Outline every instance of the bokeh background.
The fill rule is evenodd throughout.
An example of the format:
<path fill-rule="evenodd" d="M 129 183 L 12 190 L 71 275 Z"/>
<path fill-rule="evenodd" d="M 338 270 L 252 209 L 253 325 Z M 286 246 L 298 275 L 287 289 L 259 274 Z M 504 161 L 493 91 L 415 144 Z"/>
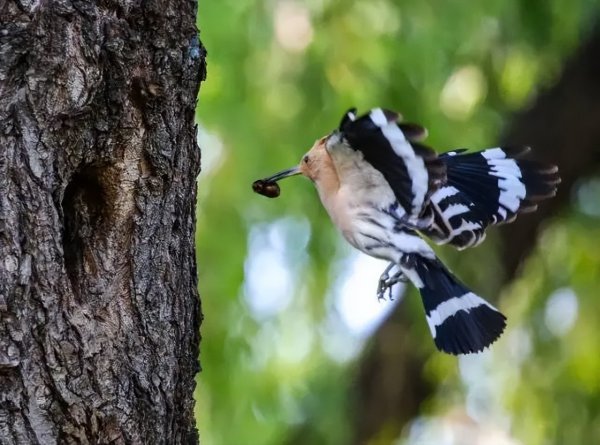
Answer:
<path fill-rule="evenodd" d="M 197 246 L 203 314 L 201 356 L 202 367 L 196 394 L 198 424 L 203 445 L 346 444 L 452 444 L 535 445 L 600 443 L 600 68 L 600 1 L 587 0 L 369 0 L 215 0 L 200 2 L 198 23 L 208 54 L 208 78 L 202 86 L 198 104 L 199 142 L 202 149 L 202 172 L 199 179 Z M 532 144 L 536 157 L 559 163 L 564 178 L 559 195 L 535 214 L 520 216 L 515 224 L 491 232 L 483 246 L 462 252 L 440 247 L 437 253 L 467 283 L 510 317 L 507 332 L 489 351 L 460 359 L 437 352 L 430 337 L 417 291 L 399 286 L 394 301 L 376 301 L 377 278 L 386 265 L 351 250 L 331 226 L 311 183 L 301 177 L 285 180 L 280 198 L 271 200 L 251 193 L 251 181 L 294 165 L 315 140 L 335 128 L 344 111 L 355 105 L 362 112 L 378 105 L 400 111 L 407 120 L 425 125 L 431 134 L 426 142 L 440 151 L 458 147 L 485 148 L 505 142 Z"/>

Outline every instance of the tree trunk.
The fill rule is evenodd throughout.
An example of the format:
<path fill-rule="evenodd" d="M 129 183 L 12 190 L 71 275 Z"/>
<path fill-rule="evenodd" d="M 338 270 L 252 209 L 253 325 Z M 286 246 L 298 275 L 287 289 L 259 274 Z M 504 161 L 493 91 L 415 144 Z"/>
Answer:
<path fill-rule="evenodd" d="M 538 229 L 544 219 L 557 215 L 570 205 L 573 188 L 578 180 L 600 170 L 600 22 L 590 37 L 576 52 L 565 66 L 560 81 L 551 89 L 540 94 L 533 107 L 517 114 L 502 138 L 504 144 L 523 144 L 533 146 L 535 157 L 557 164 L 560 169 L 561 182 L 556 198 L 543 203 L 535 213 L 519 218 L 517 223 L 502 227 L 502 261 L 509 280 L 518 272 L 519 267 L 535 245 Z"/>
<path fill-rule="evenodd" d="M 534 158 L 547 160 L 559 166 L 562 180 L 557 197 L 541 204 L 537 213 L 520 216 L 516 223 L 501 227 L 502 262 L 505 273 L 502 282 L 509 283 L 518 272 L 520 266 L 535 244 L 540 226 L 546 218 L 557 214 L 570 205 L 570 194 L 574 185 L 579 178 L 598 170 L 600 162 L 600 26 L 566 63 L 561 77 L 555 86 L 539 95 L 530 108 L 514 116 L 501 140 L 509 144 L 526 144 L 535 148 Z M 354 444 L 361 445 L 367 443 L 384 430 L 389 435 L 399 434 L 406 422 L 418 415 L 421 403 L 431 396 L 434 389 L 427 384 L 422 373 L 426 358 L 410 347 L 410 339 L 402 337 L 409 332 L 407 318 L 398 313 L 404 309 L 400 303 L 394 313 L 380 327 L 374 337 L 372 346 L 363 359 L 357 378 L 357 400 L 353 415 L 355 427 Z"/>
<path fill-rule="evenodd" d="M 195 137 L 194 116 L 197 91 L 205 72 L 204 51 L 196 35 L 196 2 L 176 0 L 146 1 L 0 0 L 0 444 L 110 443 L 146 444 L 198 442 L 193 415 L 194 376 L 197 372 L 200 316 L 194 251 L 195 193 L 200 156 Z"/>

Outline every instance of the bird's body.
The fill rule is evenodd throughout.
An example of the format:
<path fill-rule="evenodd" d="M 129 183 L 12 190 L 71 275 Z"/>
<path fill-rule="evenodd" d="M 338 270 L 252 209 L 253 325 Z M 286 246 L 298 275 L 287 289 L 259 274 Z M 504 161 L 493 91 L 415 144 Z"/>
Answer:
<path fill-rule="evenodd" d="M 440 244 L 450 244 L 460 249 L 477 245 L 483 240 L 487 226 L 512 221 L 520 211 L 534 210 L 537 201 L 553 195 L 559 180 L 556 167 L 546 167 L 531 161 L 515 160 L 525 149 L 496 148 L 474 153 L 464 153 L 460 150 L 440 155 L 418 142 L 427 132 L 417 125 L 398 123 L 399 115 L 382 109 L 375 109 L 358 119 L 353 109 L 345 114 L 338 130 L 316 142 L 297 168 L 287 170 L 268 179 L 272 181 L 295 174 L 303 174 L 314 182 L 321 200 L 332 221 L 351 245 L 368 255 L 389 261 L 390 265 L 380 280 L 379 295 L 401 278 L 410 280 L 420 291 L 424 303 L 427 321 L 436 344 L 441 350 L 455 354 L 481 351 L 499 337 L 506 325 L 504 315 L 461 283 L 441 262 L 421 234 Z M 391 278 L 386 275 L 393 265 L 399 271 Z"/>
<path fill-rule="evenodd" d="M 332 162 L 323 164 L 329 169 L 322 173 L 328 177 L 335 177 L 336 181 L 314 181 L 323 205 L 334 224 L 352 246 L 371 256 L 399 264 L 401 253 L 396 246 L 403 246 L 406 253 L 419 253 L 433 258 L 434 252 L 427 243 L 400 222 L 407 213 L 398 204 L 393 192 L 380 172 L 367 163 L 361 153 L 343 145 L 337 147 L 329 152 L 326 145 L 333 146 L 331 139 L 324 142 L 321 150 L 331 154 Z"/>

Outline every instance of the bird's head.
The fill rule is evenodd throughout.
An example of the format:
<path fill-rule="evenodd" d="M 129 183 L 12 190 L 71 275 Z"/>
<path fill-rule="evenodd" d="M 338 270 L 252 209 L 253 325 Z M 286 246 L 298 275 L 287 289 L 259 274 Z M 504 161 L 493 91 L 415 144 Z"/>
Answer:
<path fill-rule="evenodd" d="M 312 147 L 301 159 L 298 165 L 293 167 L 279 172 L 269 177 L 254 182 L 253 189 L 258 193 L 271 197 L 276 197 L 280 194 L 277 182 L 285 178 L 297 175 L 302 175 L 308 178 L 318 186 L 322 183 L 330 182 L 336 178 L 335 170 L 332 159 L 327 149 L 327 141 L 336 133 L 332 133 L 316 141 Z"/>
<path fill-rule="evenodd" d="M 279 193 L 278 181 L 285 178 L 296 175 L 303 175 L 312 180 L 319 191 L 327 193 L 337 189 L 339 185 L 340 175 L 347 164 L 352 164 L 357 156 L 357 150 L 347 145 L 349 137 L 367 145 L 372 144 L 374 131 L 380 129 L 370 118 L 369 114 L 357 118 L 356 109 L 352 108 L 344 114 L 338 128 L 328 135 L 317 140 L 313 146 L 301 159 L 298 165 L 275 174 L 271 176 L 254 182 L 253 187 L 254 191 L 269 197 L 277 197 Z M 381 118 L 390 123 L 395 122 L 400 118 L 399 114 L 386 110 L 380 110 Z"/>
<path fill-rule="evenodd" d="M 328 142 L 332 136 L 331 134 L 317 140 L 312 147 L 302 158 L 297 168 L 300 174 L 304 175 L 312 181 L 316 183 L 320 182 L 326 175 L 330 175 L 335 171 L 332 159 L 328 150 Z"/>

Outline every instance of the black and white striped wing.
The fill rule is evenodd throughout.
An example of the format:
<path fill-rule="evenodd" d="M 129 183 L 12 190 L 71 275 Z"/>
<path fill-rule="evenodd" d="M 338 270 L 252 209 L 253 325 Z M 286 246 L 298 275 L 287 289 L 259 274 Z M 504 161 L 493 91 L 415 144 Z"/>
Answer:
<path fill-rule="evenodd" d="M 473 203 L 471 199 L 462 191 L 451 185 L 445 185 L 431 195 L 430 205 L 433 215 L 433 222 L 424 233 L 439 244 L 450 243 L 461 249 L 479 244 L 485 239 L 485 229 L 490 223 L 490 219 L 487 213 Z"/>
<path fill-rule="evenodd" d="M 539 202 L 555 195 L 557 186 L 560 181 L 557 167 L 519 158 L 529 151 L 529 147 L 503 147 L 468 153 L 463 150 L 458 150 L 442 154 L 439 158 L 446 164 L 447 183 L 433 193 L 430 200 L 434 215 L 434 224 L 426 234 L 439 243 L 449 243 L 460 249 L 477 245 L 485 238 L 485 230 L 488 226 L 512 222 L 519 213 L 535 211 Z"/>
<path fill-rule="evenodd" d="M 339 129 L 349 146 L 362 152 L 364 159 L 383 175 L 393 191 L 396 198 L 408 215 L 409 220 L 418 218 L 427 206 L 431 192 L 445 180 L 445 167 L 438 158 L 434 150 L 416 142 L 426 136 L 426 130 L 418 125 L 399 123 L 400 114 L 390 111 L 377 108 L 356 119 L 355 110 L 350 110 L 343 118 Z"/>

